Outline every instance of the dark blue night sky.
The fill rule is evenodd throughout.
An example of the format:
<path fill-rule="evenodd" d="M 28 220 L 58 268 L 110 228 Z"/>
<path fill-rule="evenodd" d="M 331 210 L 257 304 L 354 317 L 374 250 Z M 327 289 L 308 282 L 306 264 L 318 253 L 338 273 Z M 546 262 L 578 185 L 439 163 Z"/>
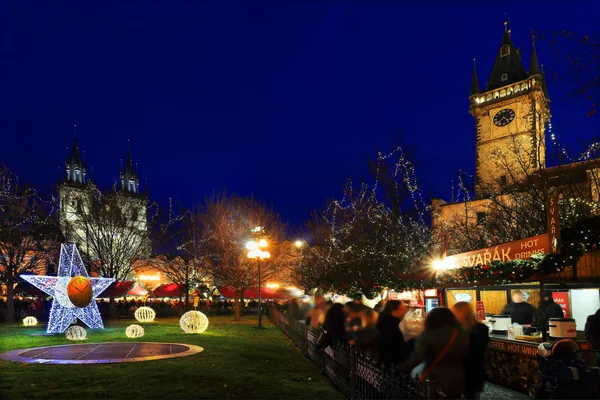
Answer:
<path fill-rule="evenodd" d="M 458 169 L 474 171 L 474 122 L 467 110 L 473 60 L 476 56 L 481 86 L 487 81 L 503 34 L 503 21 L 508 17 L 515 45 L 522 48 L 526 68 L 531 51 L 530 28 L 541 30 L 573 30 L 582 34 L 597 31 L 600 24 L 600 2 L 592 1 L 564 4 L 536 1 L 436 3 L 361 1 L 346 2 L 220 1 L 98 3 L 97 9 L 84 2 L 4 2 L 0 8 L 0 69 L 3 77 L 0 92 L 1 160 L 27 180 L 49 187 L 56 182 L 58 166 L 64 167 L 65 147 L 73 145 L 73 122 L 77 121 L 80 146 L 100 186 L 107 189 L 118 176 L 121 161 L 126 155 L 128 137 L 143 180 L 147 178 L 151 199 L 164 203 L 169 196 L 189 206 L 203 201 L 205 196 L 224 189 L 244 195 L 252 193 L 272 204 L 293 227 L 303 224 L 312 209 L 324 208 L 326 199 L 339 195 L 344 177 L 368 178 L 367 160 L 378 148 L 390 152 L 394 135 L 401 131 L 405 142 L 417 147 L 418 172 L 425 196 L 450 197 L 450 184 Z M 564 101 L 564 88 L 549 81 L 553 129 L 560 141 L 570 144 L 599 133 L 600 117 L 586 118 L 588 109 L 579 103 Z M 537 42 L 540 63 L 550 65 L 553 57 L 547 40 Z"/>

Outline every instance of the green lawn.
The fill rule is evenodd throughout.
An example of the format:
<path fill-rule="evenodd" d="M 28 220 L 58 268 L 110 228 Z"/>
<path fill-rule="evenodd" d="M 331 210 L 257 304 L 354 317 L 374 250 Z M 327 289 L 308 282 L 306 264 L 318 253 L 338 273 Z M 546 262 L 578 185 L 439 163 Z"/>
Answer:
<path fill-rule="evenodd" d="M 186 335 L 180 329 L 178 319 L 161 319 L 156 322 L 144 324 L 145 336 L 139 339 L 126 339 L 124 332 L 126 327 L 135 320 L 108 321 L 104 330 L 88 330 L 88 339 L 84 342 L 149 341 L 197 344 L 203 347 L 205 351 L 192 356 L 170 359 L 130 363 L 87 365 L 39 365 L 0 361 L 0 398 L 20 399 L 39 398 L 79 399 L 102 398 L 106 399 L 125 398 L 129 399 L 166 398 L 186 399 L 199 398 L 340 398 L 339 394 L 320 376 L 317 368 L 297 351 L 289 340 L 268 320 L 263 320 L 267 329 L 261 330 L 254 328 L 257 318 L 247 317 L 239 323 L 233 322 L 231 316 L 219 317 L 210 317 L 209 329 L 201 335 Z M 46 327 L 26 327 L 16 324 L 0 324 L 0 353 L 16 349 L 71 343 L 62 335 L 30 337 L 29 333 L 42 333 Z"/>

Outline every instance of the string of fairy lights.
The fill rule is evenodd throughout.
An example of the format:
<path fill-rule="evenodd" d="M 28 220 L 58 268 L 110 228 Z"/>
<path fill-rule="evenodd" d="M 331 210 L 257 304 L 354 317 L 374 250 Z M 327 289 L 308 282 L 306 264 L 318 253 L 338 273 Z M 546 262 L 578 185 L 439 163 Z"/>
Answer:
<path fill-rule="evenodd" d="M 368 282 L 364 280 L 364 271 L 358 270 L 356 276 L 348 276 L 336 287 L 351 295 L 371 293 L 381 287 L 404 289 L 431 287 L 431 282 L 420 280 L 410 281 L 388 273 L 396 268 L 404 255 L 415 258 L 415 265 L 424 255 L 421 251 L 431 245 L 432 232 L 425 219 L 433 210 L 423 199 L 418 187 L 413 164 L 405 158 L 402 149 L 398 148 L 388 154 L 378 153 L 375 171 L 375 182 L 371 187 L 363 182 L 358 188 L 348 179 L 341 199 L 331 201 L 322 216 L 330 228 L 330 236 L 326 241 L 329 246 L 327 250 L 318 252 L 321 262 L 328 265 L 334 271 L 340 271 L 334 267 L 346 266 L 352 261 L 370 258 L 377 264 L 376 270 L 369 274 L 371 278 L 381 278 Z M 480 279 L 502 283 L 522 281 L 539 272 L 556 273 L 570 265 L 584 251 L 598 248 L 598 234 L 590 230 L 582 230 L 563 245 L 565 250 L 563 256 L 548 255 L 530 260 L 518 260 L 506 262 L 494 262 L 489 265 L 458 268 L 451 273 L 440 273 L 437 282 L 476 282 Z M 399 228 L 413 229 L 414 237 L 420 239 L 407 244 L 402 255 L 386 253 L 378 254 L 380 250 L 393 243 L 392 237 L 377 233 L 377 239 L 372 239 L 371 247 L 365 247 L 363 243 L 353 241 L 361 223 L 381 224 L 394 216 L 389 206 L 379 201 L 377 193 L 382 184 L 379 178 L 386 161 L 394 159 L 392 178 L 396 194 L 406 190 L 412 200 L 413 216 L 407 217 L 404 212 L 397 220 Z M 592 198 L 564 197 L 559 200 L 566 222 L 600 215 L 600 204 L 596 199 L 600 186 L 600 169 L 589 170 L 592 181 Z M 600 150 L 600 142 L 591 144 L 578 156 L 572 157 L 558 140 L 550 119 L 547 115 L 548 137 L 564 159 L 573 162 L 587 161 L 595 158 Z M 455 194 L 454 180 L 452 186 L 452 201 L 468 203 L 472 201 L 475 176 L 459 169 L 456 183 L 457 189 Z M 507 149 L 504 154 L 491 155 L 498 163 L 502 157 L 507 158 Z M 327 277 L 323 281 L 332 288 L 334 279 Z M 528 169 L 534 166 L 523 162 L 521 168 Z M 523 152 L 516 142 L 514 152 Z M 388 272 L 387 277 L 378 273 Z M 446 221 L 440 221 L 443 229 Z M 353 257 L 346 257 L 349 252 Z"/>
<path fill-rule="evenodd" d="M 390 276 L 397 272 L 407 272 L 418 263 L 423 253 L 427 252 L 431 241 L 427 217 L 432 207 L 425 202 L 419 189 L 414 166 L 399 147 L 388 154 L 378 153 L 375 165 L 375 179 L 372 185 L 363 182 L 356 188 L 350 179 L 346 182 L 341 200 L 332 200 L 321 216 L 330 229 L 330 234 L 326 241 L 327 249 L 313 254 L 321 264 L 328 267 L 329 271 L 320 278 L 321 286 L 331 286 L 346 293 L 360 292 L 365 293 L 388 282 Z M 393 199 L 402 210 L 394 211 L 391 205 L 379 199 L 385 190 L 381 176 L 386 176 L 393 192 L 397 197 Z"/>

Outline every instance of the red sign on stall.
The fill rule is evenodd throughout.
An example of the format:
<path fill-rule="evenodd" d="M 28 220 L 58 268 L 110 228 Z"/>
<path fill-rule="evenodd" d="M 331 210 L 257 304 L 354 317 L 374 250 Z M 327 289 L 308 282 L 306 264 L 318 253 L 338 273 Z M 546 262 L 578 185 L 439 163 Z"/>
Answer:
<path fill-rule="evenodd" d="M 552 297 L 554 301 L 555 302 L 561 306 L 565 318 L 569 318 L 571 316 L 570 315 L 569 292 L 552 292 Z"/>
<path fill-rule="evenodd" d="M 476 315 L 478 320 L 481 321 L 485 320 L 485 310 L 483 301 L 476 301 Z"/>

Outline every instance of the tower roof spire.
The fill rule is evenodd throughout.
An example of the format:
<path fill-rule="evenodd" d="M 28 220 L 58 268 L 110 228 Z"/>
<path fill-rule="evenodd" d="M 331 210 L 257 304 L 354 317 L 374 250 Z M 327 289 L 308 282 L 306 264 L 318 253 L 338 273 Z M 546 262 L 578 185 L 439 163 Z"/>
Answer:
<path fill-rule="evenodd" d="M 472 95 L 480 93 L 480 89 L 479 85 L 477 72 L 476 67 L 476 60 L 474 57 L 473 62 L 473 68 L 472 81 L 471 86 L 470 95 Z"/>
<path fill-rule="evenodd" d="M 532 50 L 529 68 L 529 73 L 530 77 L 532 75 L 541 74 L 540 70 L 539 63 L 536 51 L 535 43 L 536 39 L 534 33 L 532 33 Z"/>
<path fill-rule="evenodd" d="M 137 169 L 137 163 L 134 165 L 133 159 L 131 155 L 130 141 L 128 138 L 127 143 L 127 155 L 125 160 L 125 164 L 123 166 L 123 161 L 121 158 L 121 166 L 120 181 L 119 190 L 125 193 L 133 195 L 140 195 L 139 180 Z"/>
<path fill-rule="evenodd" d="M 529 76 L 540 75 L 541 85 L 544 94 L 548 99 L 548 95 L 547 88 L 545 78 L 543 72 L 543 65 L 541 69 L 540 66 L 536 50 L 535 44 L 536 40 L 535 33 L 532 29 L 532 50 L 529 68 Z"/>
<path fill-rule="evenodd" d="M 510 30 L 508 27 L 508 21 L 505 21 L 504 26 L 505 28 L 503 37 L 490 78 L 485 91 L 496 89 L 525 79 L 529 76 L 522 62 L 519 52 L 515 47 L 510 36 Z"/>
<path fill-rule="evenodd" d="M 68 146 L 67 149 L 67 153 L 65 166 L 66 176 L 65 183 L 70 185 L 83 186 L 85 183 L 85 177 L 86 171 L 85 162 L 80 155 L 78 143 L 76 133 L 76 124 L 73 124 L 74 128 L 73 148 L 71 153 L 69 157 Z"/>

